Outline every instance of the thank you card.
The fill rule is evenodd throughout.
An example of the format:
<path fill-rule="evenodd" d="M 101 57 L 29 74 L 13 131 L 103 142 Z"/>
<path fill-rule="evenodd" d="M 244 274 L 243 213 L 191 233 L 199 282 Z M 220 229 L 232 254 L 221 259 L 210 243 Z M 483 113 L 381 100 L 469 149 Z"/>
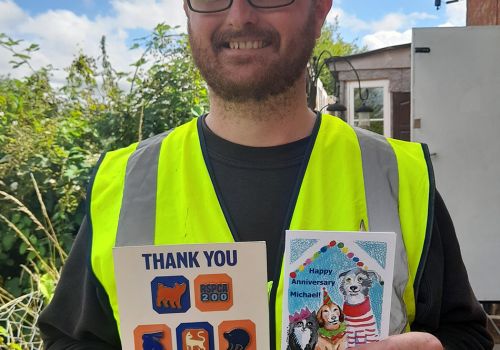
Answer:
<path fill-rule="evenodd" d="M 121 341 L 123 349 L 148 350 L 213 350 L 217 349 L 262 350 L 269 350 L 269 328 L 266 257 L 265 242 L 246 242 L 242 243 L 123 247 L 114 248 L 114 263 L 119 311 Z"/>

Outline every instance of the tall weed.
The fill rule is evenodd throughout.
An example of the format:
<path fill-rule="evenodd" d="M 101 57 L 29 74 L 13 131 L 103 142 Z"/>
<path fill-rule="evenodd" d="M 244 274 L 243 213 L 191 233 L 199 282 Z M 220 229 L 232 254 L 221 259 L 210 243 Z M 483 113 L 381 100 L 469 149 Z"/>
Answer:
<path fill-rule="evenodd" d="M 21 265 L 23 277 L 29 279 L 30 291 L 20 296 L 16 297 L 0 285 L 0 349 L 40 349 L 42 344 L 39 332 L 36 326 L 39 313 L 52 297 L 58 280 L 60 276 L 60 268 L 68 256 L 61 246 L 46 209 L 37 183 L 34 177 L 30 174 L 33 185 L 41 210 L 43 219 L 37 218 L 29 208 L 15 197 L 4 191 L 0 191 L 0 199 L 10 201 L 14 206 L 14 210 L 29 218 L 39 232 L 49 240 L 50 254 L 45 256 L 40 255 L 32 242 L 31 235 L 25 232 L 1 213 L 0 218 L 26 245 L 30 257 L 25 264 Z"/>

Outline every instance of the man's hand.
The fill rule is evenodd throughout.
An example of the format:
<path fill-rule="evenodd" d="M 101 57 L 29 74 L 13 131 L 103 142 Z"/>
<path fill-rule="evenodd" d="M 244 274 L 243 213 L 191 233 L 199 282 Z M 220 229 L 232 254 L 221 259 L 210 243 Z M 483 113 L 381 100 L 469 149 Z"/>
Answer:
<path fill-rule="evenodd" d="M 432 334 L 420 332 L 412 332 L 403 334 L 391 336 L 384 340 L 379 342 L 360 346 L 355 348 L 357 350 L 426 350 L 443 350 L 444 348 L 438 339 L 434 336 Z"/>

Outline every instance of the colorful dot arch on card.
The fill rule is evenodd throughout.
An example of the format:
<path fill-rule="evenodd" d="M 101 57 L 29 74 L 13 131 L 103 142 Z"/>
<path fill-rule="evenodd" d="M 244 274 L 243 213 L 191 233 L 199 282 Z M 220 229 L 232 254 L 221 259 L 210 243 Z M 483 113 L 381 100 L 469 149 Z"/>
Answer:
<path fill-rule="evenodd" d="M 305 266 L 309 265 L 323 253 L 327 252 L 328 249 L 337 248 L 349 259 L 350 259 L 357 264 L 355 265 L 368 271 L 368 266 L 363 263 L 353 252 L 351 252 L 349 248 L 342 242 L 331 241 L 327 246 L 323 246 L 320 250 L 314 253 L 313 256 L 305 260 L 305 262 L 298 267 L 298 269 L 290 273 L 290 278 L 295 279 L 297 276 L 297 274 L 305 270 Z"/>

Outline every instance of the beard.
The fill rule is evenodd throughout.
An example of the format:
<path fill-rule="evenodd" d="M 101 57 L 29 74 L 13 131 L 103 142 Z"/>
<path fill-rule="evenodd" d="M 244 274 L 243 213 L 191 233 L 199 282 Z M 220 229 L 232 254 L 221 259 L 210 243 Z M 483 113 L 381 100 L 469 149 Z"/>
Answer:
<path fill-rule="evenodd" d="M 241 58 L 236 64 L 243 66 L 250 63 L 255 64 L 260 64 L 261 69 L 249 79 L 240 79 L 232 77 L 225 72 L 223 63 L 218 59 L 218 55 L 222 50 L 227 49 L 227 43 L 232 40 L 236 41 L 240 38 L 255 37 L 270 45 L 275 52 L 279 52 L 281 45 L 281 39 L 279 34 L 275 29 L 261 28 L 251 24 L 247 25 L 238 31 L 215 31 L 211 38 L 211 45 L 204 48 L 201 41 L 193 32 L 188 19 L 188 28 L 190 44 L 194 61 L 212 92 L 222 99 L 234 103 L 263 101 L 275 96 L 283 94 L 287 91 L 302 77 L 315 45 L 315 15 L 313 6 L 310 11 L 306 22 L 282 55 L 282 59 L 270 61 L 261 56 L 252 58 Z"/>

